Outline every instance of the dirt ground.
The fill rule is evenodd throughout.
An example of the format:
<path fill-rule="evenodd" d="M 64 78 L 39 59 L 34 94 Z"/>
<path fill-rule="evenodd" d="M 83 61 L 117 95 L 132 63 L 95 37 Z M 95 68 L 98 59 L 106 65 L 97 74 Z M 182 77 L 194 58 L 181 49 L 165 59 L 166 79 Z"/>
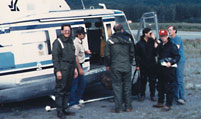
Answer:
<path fill-rule="evenodd" d="M 132 103 L 134 110 L 128 113 L 126 112 L 119 114 L 114 114 L 109 111 L 114 107 L 114 103 L 107 100 L 96 102 L 86 104 L 84 108 L 76 111 L 76 115 L 71 117 L 66 117 L 69 119 L 146 119 L 201 119 L 201 67 L 201 45 L 200 40 L 192 41 L 185 41 L 186 59 L 186 64 L 184 76 L 186 100 L 186 105 L 179 105 L 175 103 L 173 104 L 172 109 L 168 112 L 161 112 L 160 109 L 153 108 L 152 105 L 156 103 L 151 101 L 148 96 L 147 96 L 145 101 L 141 102 L 137 101 L 137 97 L 133 97 L 133 101 Z M 57 119 L 56 115 L 56 111 L 46 112 L 44 107 L 47 105 L 54 105 L 54 102 L 48 97 L 41 97 L 43 98 L 34 99 L 18 103 L 0 104 L 0 119 Z M 93 96 L 99 94 L 93 93 Z M 147 90 L 147 95 L 149 93 Z"/>

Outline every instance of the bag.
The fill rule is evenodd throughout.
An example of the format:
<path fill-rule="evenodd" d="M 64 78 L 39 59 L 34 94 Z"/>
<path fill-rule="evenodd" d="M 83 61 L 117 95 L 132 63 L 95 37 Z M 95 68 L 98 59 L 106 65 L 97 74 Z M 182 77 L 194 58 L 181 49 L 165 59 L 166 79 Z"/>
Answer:
<path fill-rule="evenodd" d="M 132 80 L 131 79 L 132 85 L 132 89 L 131 87 L 132 91 L 131 91 L 133 96 L 139 96 L 141 90 L 141 86 L 140 75 L 140 71 L 136 70 L 135 70 Z"/>
<path fill-rule="evenodd" d="M 104 73 L 103 74 L 101 77 L 101 83 L 106 89 L 111 90 L 112 90 L 112 79 L 109 71 L 107 71 Z"/>

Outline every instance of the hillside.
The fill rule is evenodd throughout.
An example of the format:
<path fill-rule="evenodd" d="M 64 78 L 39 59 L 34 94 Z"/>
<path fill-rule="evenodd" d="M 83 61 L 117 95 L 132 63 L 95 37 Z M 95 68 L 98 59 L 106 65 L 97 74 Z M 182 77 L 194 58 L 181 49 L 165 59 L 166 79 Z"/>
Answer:
<path fill-rule="evenodd" d="M 201 23 L 201 0 L 83 0 L 85 4 L 86 8 L 88 8 L 92 6 L 98 7 L 98 3 L 105 3 L 107 7 L 107 8 L 118 9 L 123 10 L 126 14 L 128 19 L 130 19 L 134 21 L 134 22 L 138 22 L 141 16 L 144 12 L 148 12 L 153 11 L 157 13 L 160 22 L 184 22 L 197 23 Z M 80 0 L 66 0 L 69 5 L 70 5 L 72 9 L 80 9 L 82 8 Z"/>

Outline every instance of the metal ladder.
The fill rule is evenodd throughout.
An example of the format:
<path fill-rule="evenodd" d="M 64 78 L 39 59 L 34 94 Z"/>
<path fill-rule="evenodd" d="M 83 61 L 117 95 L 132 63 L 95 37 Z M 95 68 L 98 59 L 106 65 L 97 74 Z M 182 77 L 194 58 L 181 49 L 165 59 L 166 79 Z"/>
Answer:
<path fill-rule="evenodd" d="M 146 21 L 152 19 L 154 20 L 156 33 L 156 38 L 159 38 L 159 35 L 158 30 L 159 32 L 158 21 L 157 16 L 155 12 L 146 12 L 148 13 L 144 13 L 142 16 L 140 20 L 140 24 L 137 32 L 136 39 L 137 40 L 139 40 L 140 36 L 140 33 L 142 29 L 147 27 Z"/>

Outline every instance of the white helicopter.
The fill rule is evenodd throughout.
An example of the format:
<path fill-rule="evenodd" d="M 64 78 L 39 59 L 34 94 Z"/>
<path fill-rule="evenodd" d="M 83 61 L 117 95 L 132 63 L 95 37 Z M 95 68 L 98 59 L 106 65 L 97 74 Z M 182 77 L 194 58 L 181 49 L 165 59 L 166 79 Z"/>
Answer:
<path fill-rule="evenodd" d="M 87 84 L 100 81 L 100 75 L 106 70 L 103 61 L 104 56 L 103 52 L 104 48 L 104 42 L 114 33 L 113 26 L 117 23 L 122 24 L 127 32 L 131 34 L 131 30 L 127 23 L 126 17 L 123 11 L 107 9 L 105 4 L 99 4 L 101 8 L 90 7 L 89 9 L 71 10 L 65 0 L 1 0 L 0 9 L 0 58 L 0 103 L 15 102 L 47 95 L 51 95 L 54 93 L 55 83 L 55 77 L 53 73 L 53 68 L 51 52 L 52 44 L 60 33 L 60 28 L 62 24 L 67 23 L 71 25 L 73 30 L 72 34 L 74 37 L 74 32 L 76 28 L 81 26 L 84 27 L 87 34 L 83 44 L 88 48 L 94 53 L 89 57 L 87 55 L 84 65 L 83 63 Z"/>

